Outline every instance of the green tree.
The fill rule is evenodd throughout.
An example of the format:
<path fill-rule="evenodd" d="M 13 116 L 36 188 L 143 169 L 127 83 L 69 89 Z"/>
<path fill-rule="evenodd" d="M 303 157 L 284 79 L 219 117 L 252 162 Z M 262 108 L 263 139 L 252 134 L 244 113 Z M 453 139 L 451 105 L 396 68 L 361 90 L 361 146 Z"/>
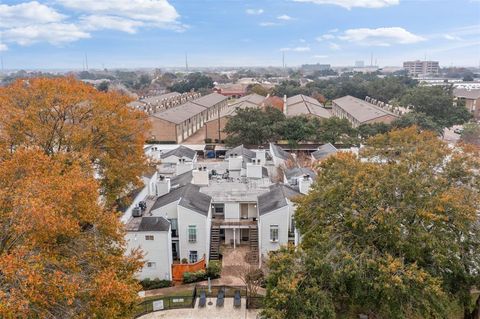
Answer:
<path fill-rule="evenodd" d="M 461 134 L 461 140 L 465 143 L 471 144 L 473 145 L 480 146 L 480 124 L 474 123 L 468 123 L 463 126 L 463 131 Z"/>
<path fill-rule="evenodd" d="M 396 128 L 406 128 L 412 126 L 416 126 L 422 130 L 429 130 L 441 135 L 443 134 L 443 127 L 439 124 L 430 116 L 428 116 L 424 113 L 414 112 L 410 112 L 403 115 L 398 119 L 392 122 L 392 126 Z"/>
<path fill-rule="evenodd" d="M 278 128 L 278 132 L 282 139 L 286 139 L 291 147 L 294 148 L 297 146 L 300 141 L 304 141 L 309 139 L 312 134 L 311 127 L 309 124 L 309 119 L 305 116 L 295 116 L 287 118 L 280 124 Z"/>
<path fill-rule="evenodd" d="M 341 119 L 337 117 L 332 117 L 328 119 L 321 120 L 319 126 L 316 130 L 314 134 L 315 136 L 315 140 L 321 143 L 330 143 L 334 144 L 339 143 L 350 143 L 354 142 L 357 134 L 355 129 L 353 129 L 350 123 L 347 119 Z"/>
<path fill-rule="evenodd" d="M 267 292 L 264 315 L 269 318 L 353 318 L 363 313 L 372 318 L 453 318 L 452 309 L 464 308 L 464 318 L 471 318 L 477 309 L 472 312 L 472 296 L 469 290 L 480 283 L 480 225 L 478 221 L 478 212 L 480 208 L 480 180 L 479 176 L 480 158 L 478 151 L 466 148 L 461 151 L 451 149 L 430 131 L 418 133 L 416 126 L 375 136 L 368 141 L 369 147 L 357 157 L 349 153 L 340 153 L 323 161 L 320 165 L 316 181 L 309 194 L 297 200 L 295 224 L 302 236 L 302 241 L 298 249 L 283 249 L 270 255 L 268 263 Z"/>
<path fill-rule="evenodd" d="M 97 85 L 97 90 L 104 92 L 107 92 L 109 87 L 109 83 L 106 81 L 102 81 L 101 83 Z"/>
<path fill-rule="evenodd" d="M 370 124 L 364 124 L 360 125 L 357 129 L 357 131 L 361 138 L 365 140 L 366 139 L 373 136 L 378 134 L 382 134 L 386 133 L 391 130 L 391 126 L 389 124 L 383 123 L 374 123 Z"/>
<path fill-rule="evenodd" d="M 189 92 L 193 90 L 196 91 L 209 89 L 213 88 L 213 80 L 209 77 L 199 72 L 188 74 L 188 75 L 185 79 L 174 84 L 168 89 L 173 92 L 177 92 L 182 93 Z"/>
<path fill-rule="evenodd" d="M 227 144 L 232 146 L 240 144 L 257 145 L 276 140 L 278 136 L 278 128 L 285 119 L 285 115 L 277 109 L 269 107 L 264 110 L 256 108 L 237 109 L 236 115 L 229 120 L 226 125 L 224 130 L 228 135 L 226 142 Z"/>
<path fill-rule="evenodd" d="M 247 87 L 247 93 L 250 94 L 255 93 L 263 96 L 267 96 L 269 92 L 265 87 L 259 84 L 252 84 Z"/>
<path fill-rule="evenodd" d="M 454 106 L 453 99 L 453 95 L 451 89 L 446 89 L 439 86 L 428 87 L 424 86 L 420 86 L 408 90 L 399 101 L 404 106 L 411 106 L 415 112 L 424 114 L 430 117 L 443 128 L 446 127 L 450 127 L 457 124 L 463 124 L 471 118 L 471 114 L 465 108 Z"/>

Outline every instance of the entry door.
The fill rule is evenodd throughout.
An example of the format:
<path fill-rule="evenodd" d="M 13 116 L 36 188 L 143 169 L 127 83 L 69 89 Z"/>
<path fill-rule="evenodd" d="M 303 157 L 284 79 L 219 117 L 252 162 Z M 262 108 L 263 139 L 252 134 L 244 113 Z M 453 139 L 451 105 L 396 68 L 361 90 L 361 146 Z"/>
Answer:
<path fill-rule="evenodd" d="M 178 254 L 178 242 L 174 241 L 172 243 L 172 258 L 175 260 L 179 259 Z"/>
<path fill-rule="evenodd" d="M 241 237 L 242 241 L 245 241 L 243 242 L 249 241 L 249 229 L 241 229 Z"/>

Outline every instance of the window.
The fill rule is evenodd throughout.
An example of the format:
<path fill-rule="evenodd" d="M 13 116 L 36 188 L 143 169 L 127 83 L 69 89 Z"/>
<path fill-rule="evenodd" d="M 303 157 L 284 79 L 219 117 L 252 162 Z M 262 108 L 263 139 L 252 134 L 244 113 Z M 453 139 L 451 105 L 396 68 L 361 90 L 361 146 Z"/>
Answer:
<path fill-rule="evenodd" d="M 270 241 L 273 242 L 278 242 L 278 231 L 279 233 L 278 225 L 270 225 Z"/>
<path fill-rule="evenodd" d="M 196 226 L 194 225 L 189 225 L 188 228 L 188 239 L 190 243 L 193 243 L 197 241 L 197 237 Z"/>
<path fill-rule="evenodd" d="M 147 262 L 146 265 L 147 263 L 147 268 L 156 268 L 156 263 L 154 262 Z"/>
<path fill-rule="evenodd" d="M 152 235 L 145 235 L 145 240 L 154 240 L 154 236 Z"/>
<path fill-rule="evenodd" d="M 197 251 L 190 251 L 189 254 L 189 262 L 192 263 L 196 263 L 198 260 L 198 255 Z"/>
<path fill-rule="evenodd" d="M 171 236 L 174 237 L 178 237 L 178 231 L 177 233 L 178 227 L 178 220 L 176 219 L 170 219 L 171 227 Z"/>

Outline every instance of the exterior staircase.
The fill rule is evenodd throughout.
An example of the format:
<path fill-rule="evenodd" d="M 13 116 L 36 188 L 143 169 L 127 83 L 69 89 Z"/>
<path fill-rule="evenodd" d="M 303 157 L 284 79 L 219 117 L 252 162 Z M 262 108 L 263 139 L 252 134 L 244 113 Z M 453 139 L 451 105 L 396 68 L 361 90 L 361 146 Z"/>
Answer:
<path fill-rule="evenodd" d="M 220 242 L 220 228 L 217 226 L 213 226 L 213 224 L 211 228 L 210 241 L 210 251 L 209 260 L 219 260 Z"/>
<path fill-rule="evenodd" d="M 249 229 L 250 248 L 250 252 L 247 254 L 246 259 L 247 257 L 247 262 L 251 264 L 258 265 L 259 260 L 258 259 L 259 255 L 258 244 L 258 228 L 259 227 L 255 226 Z"/>

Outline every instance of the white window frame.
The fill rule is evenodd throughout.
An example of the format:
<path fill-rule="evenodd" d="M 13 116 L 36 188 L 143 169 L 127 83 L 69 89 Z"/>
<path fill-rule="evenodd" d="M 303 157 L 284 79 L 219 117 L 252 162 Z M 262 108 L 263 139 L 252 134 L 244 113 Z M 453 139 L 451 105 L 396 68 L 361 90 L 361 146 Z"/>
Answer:
<path fill-rule="evenodd" d="M 187 232 L 188 240 L 189 243 L 193 243 L 197 242 L 197 229 L 196 225 L 189 225 L 188 228 Z M 193 233 L 191 232 L 192 230 L 194 231 Z"/>
<path fill-rule="evenodd" d="M 145 235 L 145 240 L 149 241 L 153 241 L 154 239 L 154 235 Z"/>
<path fill-rule="evenodd" d="M 278 242 L 279 240 L 279 229 L 278 225 L 270 225 L 270 241 L 273 242 Z"/>
<path fill-rule="evenodd" d="M 189 251 L 189 263 L 194 263 L 198 262 L 198 251 Z M 195 258 L 191 258 L 194 256 L 195 256 Z"/>

